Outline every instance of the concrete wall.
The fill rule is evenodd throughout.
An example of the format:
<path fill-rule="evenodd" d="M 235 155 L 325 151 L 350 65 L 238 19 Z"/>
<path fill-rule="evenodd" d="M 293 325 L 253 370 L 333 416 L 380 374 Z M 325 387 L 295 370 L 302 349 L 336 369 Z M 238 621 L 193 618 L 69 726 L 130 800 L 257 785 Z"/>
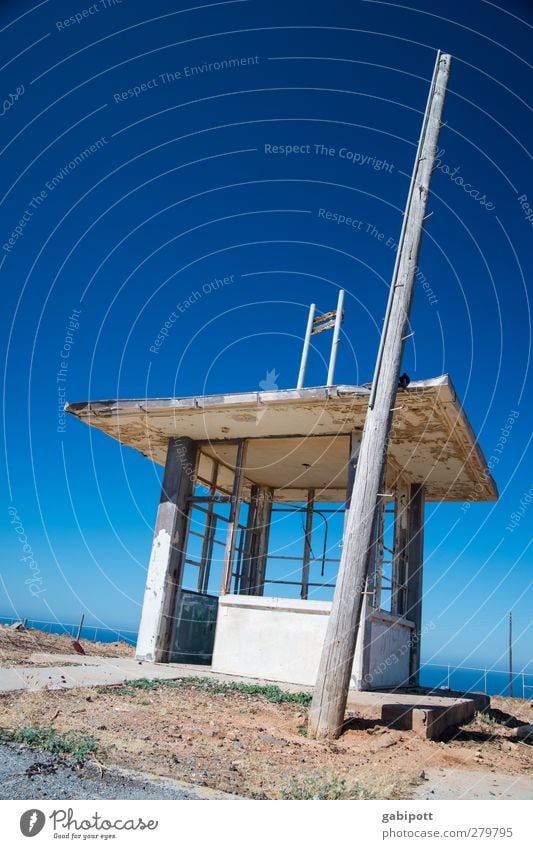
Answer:
<path fill-rule="evenodd" d="M 261 597 L 226 595 L 220 598 L 212 667 L 214 671 L 314 686 L 331 606 L 330 602 L 296 600 Z M 359 638 L 354 661 L 353 685 L 361 686 L 361 680 L 365 688 L 390 686 L 404 681 L 409 672 L 409 651 L 399 654 L 402 647 L 409 644 L 410 624 L 399 624 L 396 617 L 386 614 L 372 613 L 371 638 L 364 652 Z M 399 660 L 385 662 L 391 654 Z M 371 672 L 372 678 L 365 679 L 365 672 Z"/>
<path fill-rule="evenodd" d="M 408 683 L 410 671 L 410 659 L 411 639 L 414 627 L 413 623 L 382 611 L 376 611 L 372 613 L 371 639 L 369 649 L 369 659 L 363 672 L 364 680 L 364 689 L 388 688 Z"/>

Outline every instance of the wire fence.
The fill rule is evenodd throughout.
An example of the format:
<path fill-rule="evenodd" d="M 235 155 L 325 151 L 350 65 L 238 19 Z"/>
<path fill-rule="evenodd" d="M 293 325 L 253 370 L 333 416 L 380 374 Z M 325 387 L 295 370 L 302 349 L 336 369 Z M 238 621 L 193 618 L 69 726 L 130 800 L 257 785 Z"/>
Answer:
<path fill-rule="evenodd" d="M 114 629 L 107 626 L 101 626 L 83 625 L 80 634 L 80 639 L 92 642 L 115 642 L 120 641 L 135 645 L 137 637 L 137 631 L 125 629 Z M 22 621 L 27 628 L 33 628 L 47 633 L 56 634 L 63 634 L 73 638 L 77 635 L 79 624 L 73 623 L 62 623 L 55 621 L 37 620 L 25 619 L 23 620 L 11 617 L 0 616 L 0 623 L 5 624 L 11 624 Z"/>
<path fill-rule="evenodd" d="M 474 667 L 458 665 L 423 663 L 420 670 L 420 676 L 421 684 L 451 690 L 466 692 L 480 691 L 492 696 L 511 696 L 529 700 L 533 699 L 533 671 L 529 672 L 525 671 L 513 672 L 512 679 L 509 670 L 505 670 L 488 667 Z"/>

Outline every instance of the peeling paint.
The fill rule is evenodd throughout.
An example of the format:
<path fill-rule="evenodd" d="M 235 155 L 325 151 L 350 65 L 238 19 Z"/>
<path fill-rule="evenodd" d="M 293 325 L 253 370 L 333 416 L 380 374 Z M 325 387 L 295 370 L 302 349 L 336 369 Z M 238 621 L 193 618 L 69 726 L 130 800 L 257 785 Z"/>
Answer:
<path fill-rule="evenodd" d="M 335 500 L 346 482 L 345 456 L 339 454 L 321 479 L 316 462 L 316 451 L 311 449 L 312 441 L 319 435 L 326 441 L 363 427 L 368 401 L 368 387 L 343 385 L 337 387 L 227 394 L 181 398 L 98 401 L 66 405 L 66 411 L 164 466 L 168 437 L 187 436 L 202 443 L 244 438 L 250 441 L 272 439 L 271 460 L 266 458 L 267 466 L 279 456 L 279 438 L 309 438 L 309 456 L 304 459 L 312 467 L 308 477 L 301 471 L 293 488 L 305 487 L 314 473 L 317 478 L 316 487 L 327 486 L 326 500 Z M 427 380 L 411 382 L 408 389 L 398 392 L 391 439 L 389 467 L 393 470 L 401 467 L 409 480 L 425 484 L 427 500 L 433 501 L 496 500 L 497 490 L 494 481 L 485 474 L 486 462 L 448 376 L 444 375 Z M 287 476 L 279 463 L 280 481 L 261 475 L 260 469 L 246 473 L 250 482 L 268 484 L 279 490 Z"/>
<path fill-rule="evenodd" d="M 149 564 L 137 644 L 137 656 L 154 659 L 156 648 L 156 642 L 163 610 L 164 592 L 167 567 L 169 560 L 171 541 L 170 535 L 166 529 L 161 529 L 154 540 Z"/>

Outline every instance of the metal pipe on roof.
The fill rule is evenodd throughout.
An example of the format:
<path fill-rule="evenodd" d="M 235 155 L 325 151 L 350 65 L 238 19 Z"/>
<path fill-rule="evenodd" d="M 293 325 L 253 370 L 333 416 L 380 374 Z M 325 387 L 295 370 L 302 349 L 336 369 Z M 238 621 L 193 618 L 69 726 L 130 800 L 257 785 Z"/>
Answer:
<path fill-rule="evenodd" d="M 308 320 L 305 334 L 300 367 L 297 385 L 298 390 L 304 387 L 303 386 L 304 382 L 311 336 L 316 306 L 315 304 L 311 304 L 309 311 Z"/>
<path fill-rule="evenodd" d="M 340 335 L 340 330 L 343 318 L 343 312 L 344 290 L 340 289 L 339 292 L 332 343 L 327 380 L 327 386 L 332 386 L 334 383 L 334 376 L 337 353 Z"/>

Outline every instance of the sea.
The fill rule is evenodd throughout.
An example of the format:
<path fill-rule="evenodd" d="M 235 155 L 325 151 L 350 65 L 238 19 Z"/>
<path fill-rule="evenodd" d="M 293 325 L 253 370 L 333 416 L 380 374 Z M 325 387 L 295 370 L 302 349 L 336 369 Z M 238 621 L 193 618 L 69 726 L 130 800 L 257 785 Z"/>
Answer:
<path fill-rule="evenodd" d="M 123 641 L 135 645 L 137 638 L 137 631 L 118 628 L 115 629 L 102 626 L 85 625 L 84 623 L 80 633 L 80 639 L 87 641 L 110 642 Z M 28 628 L 33 628 L 50 633 L 63 634 L 73 637 L 77 635 L 79 625 L 72 623 L 64 623 L 27 619 L 26 622 Z M 23 621 L 13 619 L 13 617 L 6 617 L 0 616 L 0 623 L 9 625 L 16 621 Z"/>

